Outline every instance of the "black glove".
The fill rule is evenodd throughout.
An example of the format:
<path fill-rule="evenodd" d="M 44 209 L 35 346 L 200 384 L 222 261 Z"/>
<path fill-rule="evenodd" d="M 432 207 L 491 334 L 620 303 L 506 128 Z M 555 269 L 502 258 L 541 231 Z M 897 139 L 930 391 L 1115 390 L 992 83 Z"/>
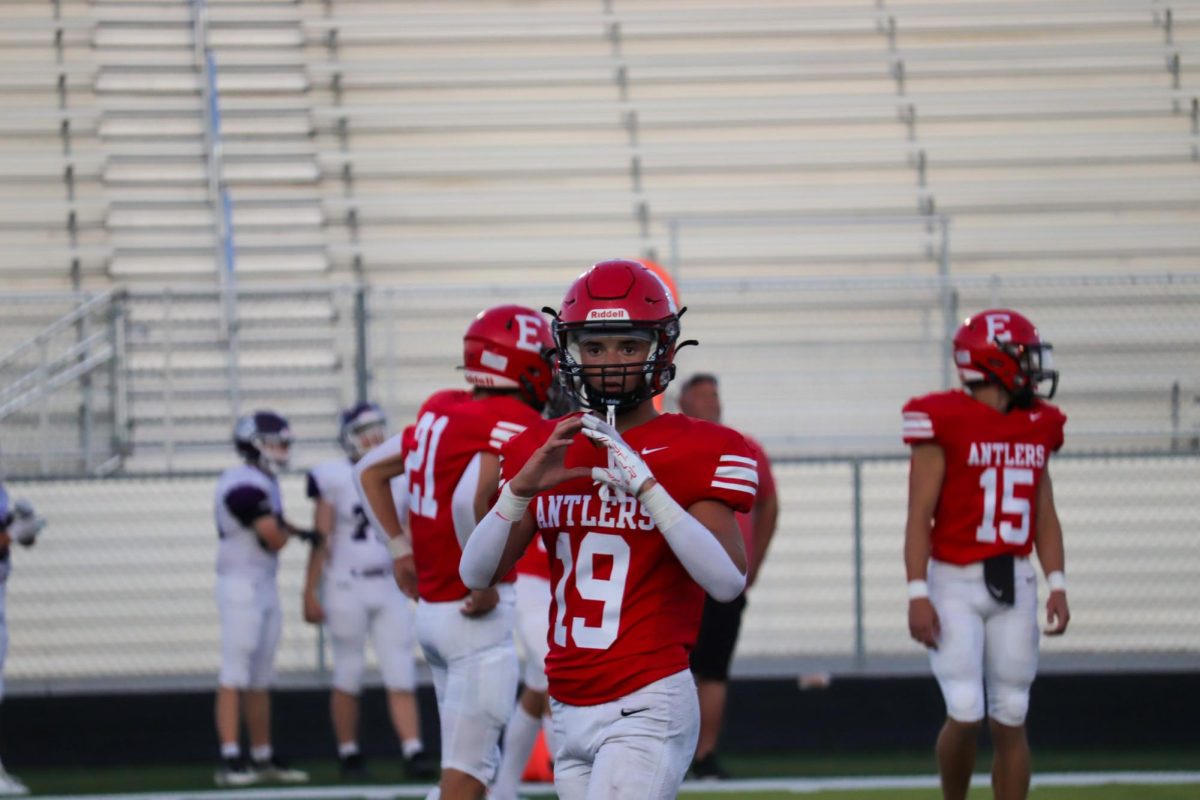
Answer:
<path fill-rule="evenodd" d="M 322 537 L 320 533 L 313 529 L 301 529 L 289 526 L 291 535 L 313 546 L 317 546 L 321 543 Z"/>
<path fill-rule="evenodd" d="M 28 547 L 33 545 L 37 536 L 46 525 L 46 520 L 38 516 L 29 502 L 25 500 L 19 500 L 13 505 L 11 520 L 7 526 L 11 536 L 21 544 Z"/>

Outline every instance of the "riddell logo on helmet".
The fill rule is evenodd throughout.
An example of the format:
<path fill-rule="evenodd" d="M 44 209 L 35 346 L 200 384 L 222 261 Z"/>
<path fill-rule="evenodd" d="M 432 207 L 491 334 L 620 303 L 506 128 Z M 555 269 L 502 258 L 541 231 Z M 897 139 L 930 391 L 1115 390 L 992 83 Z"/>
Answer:
<path fill-rule="evenodd" d="M 587 316 L 587 321 L 622 320 L 629 320 L 630 316 L 626 309 L 620 308 L 610 308 L 606 309 L 594 309 L 590 311 Z"/>

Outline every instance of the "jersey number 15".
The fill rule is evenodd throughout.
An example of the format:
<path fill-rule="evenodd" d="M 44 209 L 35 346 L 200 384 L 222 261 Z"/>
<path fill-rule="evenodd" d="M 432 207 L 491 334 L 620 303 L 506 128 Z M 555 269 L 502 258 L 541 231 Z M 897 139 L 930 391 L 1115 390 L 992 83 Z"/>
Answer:
<path fill-rule="evenodd" d="M 1024 545 L 1029 538 L 1032 507 L 1030 498 L 1017 496 L 1017 487 L 1032 486 L 1034 482 L 1033 470 L 1026 468 L 1006 468 L 990 467 L 981 472 L 979 484 L 983 492 L 983 519 L 976 532 L 978 542 L 995 543 L 998 535 L 1005 544 Z M 1002 519 L 997 527 L 996 520 L 998 515 L 1017 516 L 1020 524 L 1015 524 L 1008 519 Z"/>

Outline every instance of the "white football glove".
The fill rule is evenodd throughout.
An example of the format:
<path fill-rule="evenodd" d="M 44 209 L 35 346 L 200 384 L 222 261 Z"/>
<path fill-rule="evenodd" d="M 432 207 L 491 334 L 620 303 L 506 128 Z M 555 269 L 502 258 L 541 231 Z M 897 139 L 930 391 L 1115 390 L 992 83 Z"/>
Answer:
<path fill-rule="evenodd" d="M 19 500 L 14 503 L 12 511 L 12 521 L 8 528 L 8 532 L 16 541 L 25 546 L 32 545 L 38 534 L 45 526 L 47 522 L 44 518 L 37 516 L 31 504 L 25 500 Z"/>
<path fill-rule="evenodd" d="M 637 497 L 645 483 L 654 477 L 647 465 L 634 449 L 625 441 L 613 426 L 592 415 L 585 415 L 582 419 L 584 435 L 608 448 L 610 454 L 609 467 L 594 467 L 592 471 L 593 480 L 600 485 L 600 497 L 605 502 L 623 502 L 627 496 Z"/>

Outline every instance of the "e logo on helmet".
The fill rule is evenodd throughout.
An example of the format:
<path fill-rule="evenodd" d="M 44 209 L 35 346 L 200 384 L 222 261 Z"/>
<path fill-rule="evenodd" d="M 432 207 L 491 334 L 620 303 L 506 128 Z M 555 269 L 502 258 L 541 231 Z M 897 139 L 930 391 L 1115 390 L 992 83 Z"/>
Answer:
<path fill-rule="evenodd" d="M 518 326 L 518 334 L 516 344 L 518 349 L 536 353 L 541 353 L 542 345 L 540 334 L 543 324 L 542 318 L 531 315 L 518 314 L 514 316 Z"/>
<path fill-rule="evenodd" d="M 985 316 L 988 332 L 987 337 L 989 341 L 1007 342 L 1011 341 L 1012 335 L 1007 326 L 1010 320 L 1010 315 L 1006 314 L 989 314 Z"/>

